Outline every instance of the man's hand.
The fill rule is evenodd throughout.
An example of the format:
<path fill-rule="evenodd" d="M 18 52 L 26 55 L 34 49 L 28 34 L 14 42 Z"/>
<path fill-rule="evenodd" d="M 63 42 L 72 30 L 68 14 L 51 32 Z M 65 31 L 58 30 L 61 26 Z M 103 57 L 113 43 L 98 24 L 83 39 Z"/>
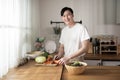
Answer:
<path fill-rule="evenodd" d="M 64 57 L 59 60 L 59 64 L 66 64 L 70 59 L 70 57 Z"/>
<path fill-rule="evenodd" d="M 62 56 L 58 54 L 56 55 L 55 55 L 53 59 L 55 60 L 59 60 L 61 57 Z"/>

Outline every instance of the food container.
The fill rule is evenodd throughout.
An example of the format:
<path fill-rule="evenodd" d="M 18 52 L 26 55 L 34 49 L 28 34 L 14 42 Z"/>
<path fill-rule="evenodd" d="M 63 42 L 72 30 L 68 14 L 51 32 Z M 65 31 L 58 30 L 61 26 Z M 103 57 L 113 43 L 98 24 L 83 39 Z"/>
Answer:
<path fill-rule="evenodd" d="M 83 62 L 81 62 L 79 61 L 80 66 L 73 66 L 69 64 L 72 62 L 65 64 L 65 66 L 69 74 L 82 74 L 85 70 L 87 66 L 87 63 Z"/>

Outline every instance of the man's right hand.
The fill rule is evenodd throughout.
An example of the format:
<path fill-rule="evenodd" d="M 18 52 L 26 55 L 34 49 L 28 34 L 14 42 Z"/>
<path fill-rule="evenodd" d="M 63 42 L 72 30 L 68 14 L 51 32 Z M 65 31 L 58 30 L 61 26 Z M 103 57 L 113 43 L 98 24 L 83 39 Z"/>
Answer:
<path fill-rule="evenodd" d="M 58 60 L 62 57 L 61 56 L 57 54 L 57 55 L 54 56 L 53 60 Z"/>

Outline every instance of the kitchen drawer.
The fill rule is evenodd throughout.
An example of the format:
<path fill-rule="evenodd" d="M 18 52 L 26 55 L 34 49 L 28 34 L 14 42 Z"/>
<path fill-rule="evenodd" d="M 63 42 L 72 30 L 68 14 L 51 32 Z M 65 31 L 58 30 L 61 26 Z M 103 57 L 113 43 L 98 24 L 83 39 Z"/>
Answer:
<path fill-rule="evenodd" d="M 85 61 L 88 65 L 89 66 L 96 66 L 100 64 L 102 62 L 99 60 L 84 60 L 84 63 Z"/>
<path fill-rule="evenodd" d="M 120 61 L 103 61 L 103 66 L 116 66 L 120 65 Z"/>

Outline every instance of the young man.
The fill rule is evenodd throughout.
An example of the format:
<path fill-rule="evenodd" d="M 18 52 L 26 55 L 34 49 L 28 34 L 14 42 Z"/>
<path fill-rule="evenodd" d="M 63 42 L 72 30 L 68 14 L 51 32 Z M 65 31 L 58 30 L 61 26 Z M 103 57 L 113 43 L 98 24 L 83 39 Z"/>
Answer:
<path fill-rule="evenodd" d="M 88 50 L 89 42 L 89 38 L 90 38 L 88 33 L 86 29 L 82 24 L 76 23 L 75 22 L 73 18 L 74 18 L 73 10 L 72 9 L 68 7 L 64 7 L 61 11 L 61 15 L 62 19 L 66 25 L 66 27 L 62 30 L 60 40 L 59 39 L 60 44 L 59 51 L 57 55 L 56 54 L 54 58 L 57 59 L 59 59 L 59 64 L 64 64 L 68 62 L 68 61 L 75 60 L 83 60 L 83 57 Z"/>

